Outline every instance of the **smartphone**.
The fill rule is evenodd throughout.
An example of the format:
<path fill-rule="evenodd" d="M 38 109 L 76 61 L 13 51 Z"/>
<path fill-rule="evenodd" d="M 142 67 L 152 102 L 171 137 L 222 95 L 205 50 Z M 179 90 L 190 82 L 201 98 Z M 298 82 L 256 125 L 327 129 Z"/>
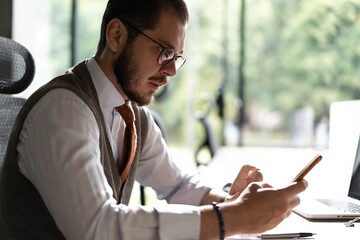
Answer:
<path fill-rule="evenodd" d="M 322 159 L 322 155 L 317 154 L 302 170 L 298 173 L 292 182 L 297 182 L 302 180 L 310 171 L 310 170 L 314 168 L 314 166 L 318 164 Z"/>

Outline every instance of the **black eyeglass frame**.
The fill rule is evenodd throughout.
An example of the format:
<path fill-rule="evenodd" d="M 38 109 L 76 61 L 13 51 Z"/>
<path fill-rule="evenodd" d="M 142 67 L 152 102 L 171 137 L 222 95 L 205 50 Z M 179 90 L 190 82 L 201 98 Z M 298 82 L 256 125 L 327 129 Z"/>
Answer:
<path fill-rule="evenodd" d="M 158 57 L 157 61 L 159 65 L 164 66 L 169 63 L 173 60 L 175 60 L 175 67 L 177 71 L 179 69 L 185 64 L 186 60 L 181 54 L 176 54 L 174 49 L 167 47 L 163 45 L 157 41 L 140 30 L 132 25 L 128 23 L 123 21 L 123 23 L 137 32 L 144 36 L 151 41 L 156 44 L 161 48 L 161 51 Z M 165 58 L 169 58 L 166 56 L 170 55 L 174 55 L 170 58 L 165 60 L 162 60 L 162 56 L 166 53 Z M 182 62 L 178 62 L 178 58 L 182 60 Z"/>

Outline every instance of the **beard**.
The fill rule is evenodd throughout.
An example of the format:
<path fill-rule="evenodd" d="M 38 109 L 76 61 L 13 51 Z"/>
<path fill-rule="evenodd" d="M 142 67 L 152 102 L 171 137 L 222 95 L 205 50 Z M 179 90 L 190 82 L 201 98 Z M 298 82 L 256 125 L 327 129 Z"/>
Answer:
<path fill-rule="evenodd" d="M 131 51 L 131 44 L 127 43 L 123 51 L 115 61 L 114 66 L 114 72 L 118 83 L 121 87 L 124 92 L 129 99 L 135 102 L 140 106 L 147 105 L 153 100 L 153 96 L 150 100 L 145 96 L 141 96 L 136 90 L 138 84 L 137 84 L 140 80 L 136 75 L 138 68 L 133 62 Z"/>

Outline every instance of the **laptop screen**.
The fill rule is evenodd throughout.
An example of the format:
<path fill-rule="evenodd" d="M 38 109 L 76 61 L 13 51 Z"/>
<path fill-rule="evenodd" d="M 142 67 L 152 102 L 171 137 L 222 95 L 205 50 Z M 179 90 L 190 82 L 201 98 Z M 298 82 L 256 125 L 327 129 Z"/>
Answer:
<path fill-rule="evenodd" d="M 355 158 L 353 170 L 351 180 L 349 191 L 349 197 L 355 198 L 359 200 L 360 200 L 360 139 L 359 137 L 358 145 Z"/>

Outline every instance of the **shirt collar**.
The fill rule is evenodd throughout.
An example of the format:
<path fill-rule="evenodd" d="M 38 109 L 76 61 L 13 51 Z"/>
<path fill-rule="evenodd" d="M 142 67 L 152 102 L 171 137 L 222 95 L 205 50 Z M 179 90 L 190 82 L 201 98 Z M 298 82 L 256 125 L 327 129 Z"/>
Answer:
<path fill-rule="evenodd" d="M 117 106 L 119 106 L 125 103 L 124 99 L 112 83 L 106 76 L 96 61 L 94 57 L 90 58 L 86 65 L 91 77 L 98 95 L 99 100 L 101 108 L 113 108 Z"/>

